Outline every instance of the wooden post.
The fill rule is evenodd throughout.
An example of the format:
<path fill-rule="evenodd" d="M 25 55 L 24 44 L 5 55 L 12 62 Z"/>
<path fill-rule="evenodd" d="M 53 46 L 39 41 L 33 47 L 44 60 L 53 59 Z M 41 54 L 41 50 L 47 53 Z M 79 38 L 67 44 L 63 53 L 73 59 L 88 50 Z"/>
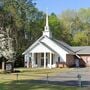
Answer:
<path fill-rule="evenodd" d="M 16 75 L 16 79 L 18 82 L 18 72 Z"/>
<path fill-rule="evenodd" d="M 81 81 L 81 75 L 79 73 L 77 76 L 78 80 L 78 84 L 80 88 L 82 86 Z"/>
<path fill-rule="evenodd" d="M 48 83 L 48 72 L 47 74 L 47 85 Z"/>

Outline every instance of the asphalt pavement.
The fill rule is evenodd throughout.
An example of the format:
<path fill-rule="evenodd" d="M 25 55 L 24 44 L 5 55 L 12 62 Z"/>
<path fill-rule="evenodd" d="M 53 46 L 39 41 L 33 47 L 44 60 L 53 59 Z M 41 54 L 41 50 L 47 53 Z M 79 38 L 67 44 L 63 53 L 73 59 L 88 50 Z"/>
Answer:
<path fill-rule="evenodd" d="M 53 76 L 49 76 L 44 78 L 41 78 L 40 82 L 41 81 L 45 82 L 46 81 L 48 83 L 58 84 L 62 85 L 75 86 L 85 86 L 86 88 L 86 86 L 90 87 L 90 68 L 88 67 L 86 68 L 73 68 L 70 70 L 64 72 L 60 72 L 57 74 Z"/>

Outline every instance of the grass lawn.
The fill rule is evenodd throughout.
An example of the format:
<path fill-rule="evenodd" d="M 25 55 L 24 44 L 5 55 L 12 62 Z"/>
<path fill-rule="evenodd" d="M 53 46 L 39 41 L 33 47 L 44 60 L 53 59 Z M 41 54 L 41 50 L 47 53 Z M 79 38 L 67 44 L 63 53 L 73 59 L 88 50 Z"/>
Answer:
<path fill-rule="evenodd" d="M 32 69 L 20 68 L 16 70 L 20 70 L 20 73 L 17 74 L 19 74 L 18 79 L 17 81 L 17 75 L 16 73 L 8 74 L 0 74 L 0 90 L 90 90 L 90 87 L 89 89 L 85 88 L 73 87 L 66 86 L 51 84 L 50 83 L 48 84 L 45 82 L 41 83 L 43 82 L 34 81 L 38 78 L 40 78 L 47 75 L 48 72 L 48 75 L 54 75 L 59 72 L 65 72 L 69 70 L 72 70 L 70 69 L 65 68 L 63 69 L 58 68 L 54 69 L 49 70 L 51 69 Z"/>
<path fill-rule="evenodd" d="M 46 73 L 52 74 L 60 72 L 63 72 L 71 70 L 70 68 L 57 68 L 49 69 L 37 68 L 32 69 L 34 68 L 18 68 L 15 70 L 20 70 L 23 74 L 23 72 L 26 73 L 24 72 L 29 72 L 33 74 L 48 74 Z"/>
<path fill-rule="evenodd" d="M 35 69 L 29 68 L 30 69 L 24 68 L 18 68 L 14 70 L 20 71 L 18 74 L 18 80 L 23 80 L 34 79 L 34 80 L 38 78 L 42 78 L 40 77 L 44 78 L 42 77 L 47 77 L 47 73 L 49 77 L 50 76 L 51 76 L 56 74 L 60 72 L 65 72 L 70 70 L 72 69 L 65 68 L 59 69 L 61 68 L 48 69 L 44 69 L 40 68 L 36 69 L 35 67 Z M 17 80 L 17 73 L 13 73 L 9 74 L 8 73 L 6 74 L 0 74 L 0 82 L 4 82 L 8 81 Z"/>
<path fill-rule="evenodd" d="M 77 87 L 72 87 L 64 86 L 49 84 L 47 84 L 43 83 L 45 84 L 39 83 L 34 83 L 31 81 L 25 80 L 27 81 L 20 81 L 16 82 L 18 81 L 14 81 L 7 83 L 1 83 L 0 86 L 0 90 L 84 90 L 84 89 Z M 85 88 L 85 90 L 86 90 L 86 89 Z M 88 90 L 89 90 L 89 89 L 88 88 Z"/>

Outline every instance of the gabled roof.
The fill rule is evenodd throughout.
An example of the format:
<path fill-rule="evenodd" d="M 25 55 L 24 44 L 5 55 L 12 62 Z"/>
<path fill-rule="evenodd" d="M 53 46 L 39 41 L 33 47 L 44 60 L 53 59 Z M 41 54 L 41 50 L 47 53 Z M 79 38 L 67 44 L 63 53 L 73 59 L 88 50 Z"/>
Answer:
<path fill-rule="evenodd" d="M 48 36 L 41 36 L 38 40 L 27 49 L 23 54 L 27 53 L 32 49 L 39 43 L 41 43 L 48 48 L 53 51 L 57 53 L 59 53 L 57 51 L 50 47 L 51 46 L 47 44 L 49 43 L 46 43 L 42 42 L 42 39 L 46 37 L 47 38 L 49 39 L 58 46 L 65 50 L 67 52 L 71 54 L 74 54 L 73 50 L 72 52 L 71 46 L 62 41 L 61 41 L 47 37 Z"/>
<path fill-rule="evenodd" d="M 74 46 L 76 47 L 72 47 L 72 50 L 78 54 L 90 54 L 90 46 Z"/>
<path fill-rule="evenodd" d="M 58 53 L 56 52 L 45 43 L 43 42 L 38 42 L 32 49 L 31 48 L 29 53 L 43 53 L 43 52 L 47 53 L 51 52 L 54 53 Z"/>
<path fill-rule="evenodd" d="M 30 47 L 25 50 L 22 54 L 23 55 L 29 52 L 29 50 L 33 48 L 37 43 L 45 37 L 46 36 L 41 36 L 38 40 L 33 43 Z"/>
<path fill-rule="evenodd" d="M 50 39 L 53 41 L 59 46 L 69 53 L 72 54 L 74 54 L 74 52 L 71 47 L 71 46 L 66 43 L 62 41 L 59 41 L 59 40 L 52 38 L 54 39 Z"/>
<path fill-rule="evenodd" d="M 23 54 L 26 54 L 27 53 L 32 49 L 39 43 L 43 44 L 45 46 L 51 50 L 52 51 L 58 53 L 55 49 L 51 48 L 49 44 L 44 42 L 42 42 L 42 39 L 46 37 L 47 38 L 49 39 L 58 46 L 65 50 L 66 51 L 70 54 L 75 54 L 73 55 L 82 54 L 90 54 L 90 46 L 82 46 L 72 47 L 66 43 L 62 41 L 57 40 L 53 38 L 50 38 L 46 36 L 41 36 L 39 39 L 26 50 L 25 51 Z"/>
<path fill-rule="evenodd" d="M 54 50 L 49 46 L 45 43 L 43 42 L 39 42 L 48 48 L 52 51 L 56 53 L 58 53 Z"/>

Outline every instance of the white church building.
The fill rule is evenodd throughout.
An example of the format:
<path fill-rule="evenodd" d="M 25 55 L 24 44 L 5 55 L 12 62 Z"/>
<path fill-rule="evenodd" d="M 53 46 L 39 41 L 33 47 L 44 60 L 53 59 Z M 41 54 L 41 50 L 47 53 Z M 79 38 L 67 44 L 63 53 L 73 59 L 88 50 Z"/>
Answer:
<path fill-rule="evenodd" d="M 48 13 L 46 16 L 46 24 L 44 28 L 43 35 L 36 41 L 26 50 L 25 51 L 24 53 L 23 51 L 24 58 L 24 62 L 26 67 L 28 68 L 30 67 L 35 68 L 40 67 L 47 68 L 51 68 L 60 67 L 58 66 L 62 67 L 71 66 L 75 65 L 76 61 L 75 60 L 81 60 L 81 57 L 76 53 L 75 53 L 73 49 L 75 48 L 73 46 L 73 48 L 64 42 L 62 41 L 57 40 L 52 37 L 52 33 L 49 28 L 48 19 Z M 83 65 L 85 64 L 84 60 L 83 62 L 80 61 L 82 66 Z M 89 48 L 90 48 L 90 47 L 86 47 Z"/>

